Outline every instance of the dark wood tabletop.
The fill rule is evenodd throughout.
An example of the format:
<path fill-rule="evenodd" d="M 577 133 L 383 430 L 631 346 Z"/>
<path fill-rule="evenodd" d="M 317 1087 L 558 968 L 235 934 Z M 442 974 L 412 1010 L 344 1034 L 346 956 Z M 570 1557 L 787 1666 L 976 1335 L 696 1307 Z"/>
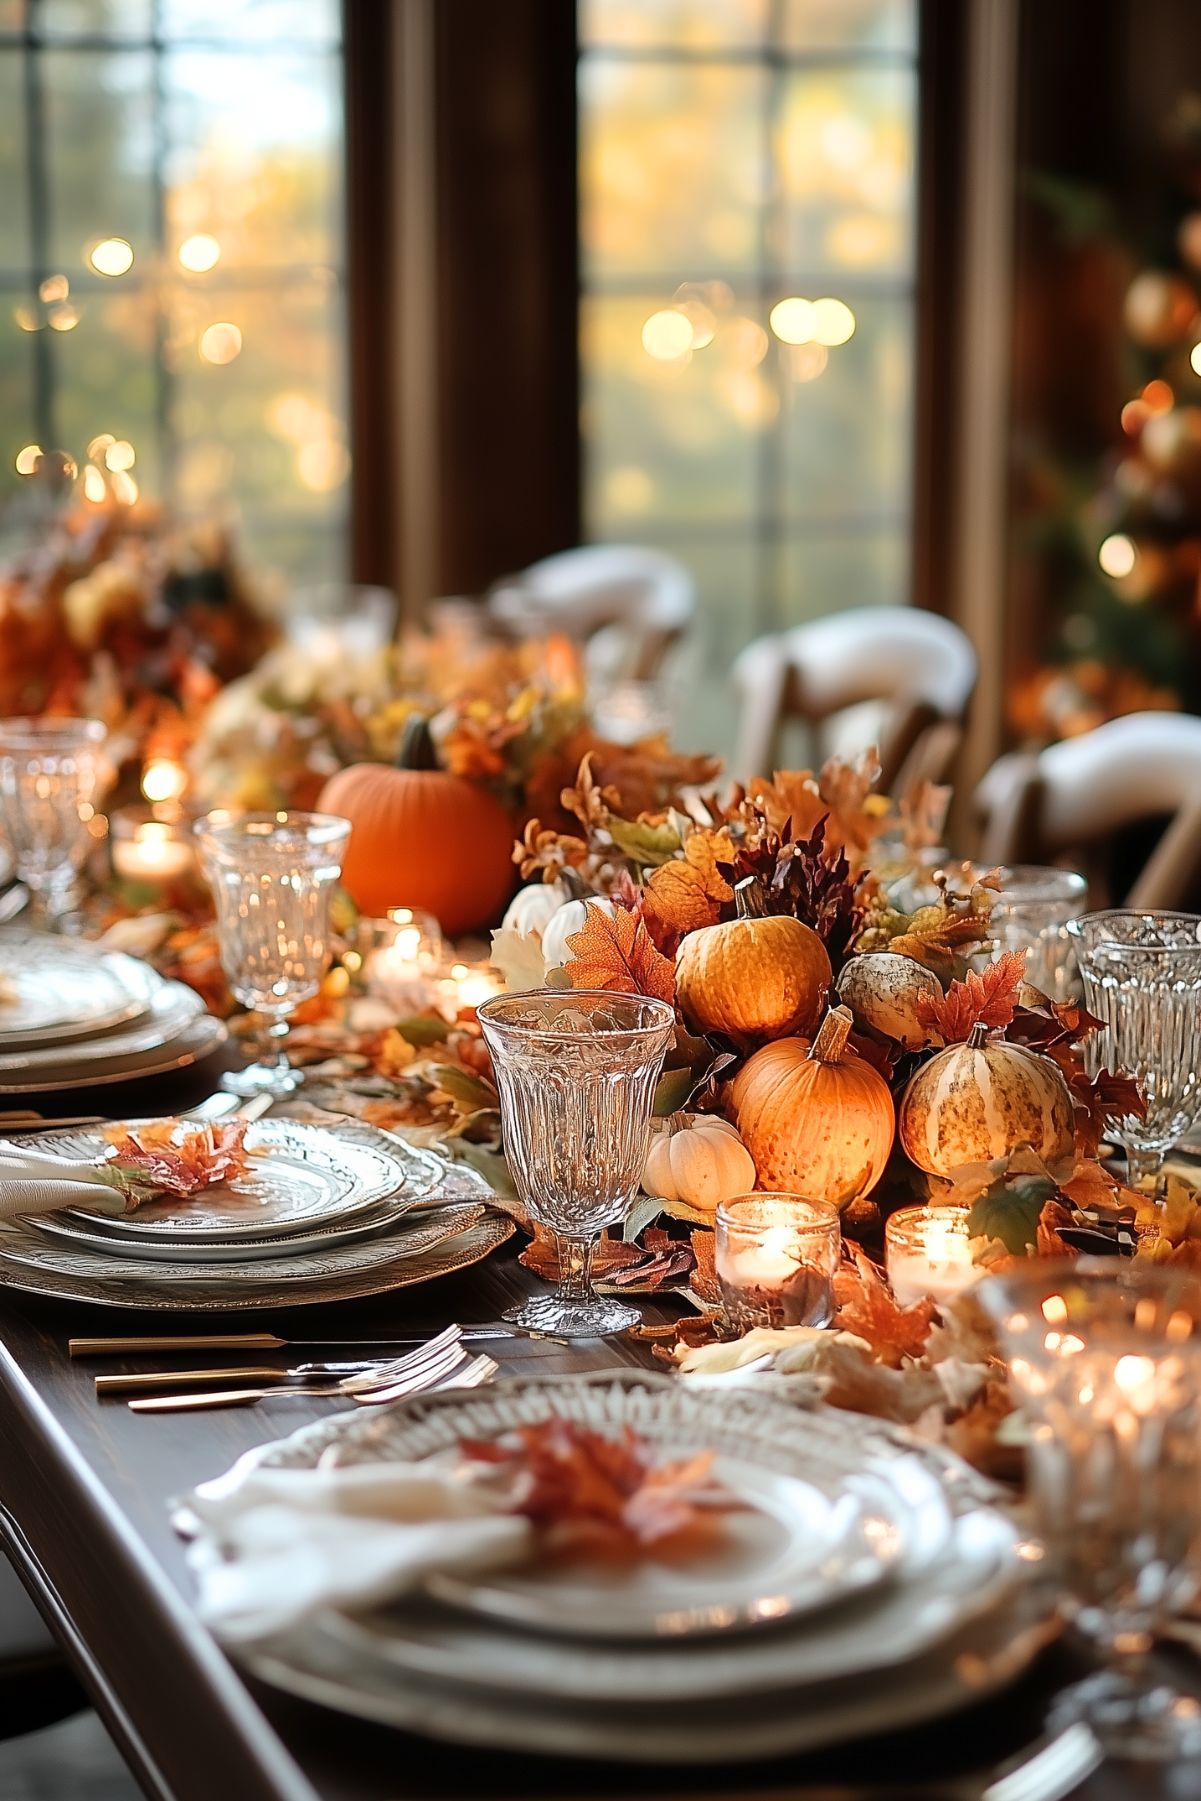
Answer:
<path fill-rule="evenodd" d="M 268 1400 L 251 1409 L 139 1417 L 119 1401 L 96 1402 L 92 1379 L 98 1369 L 147 1369 L 158 1360 L 71 1361 L 66 1344 L 71 1335 L 164 1330 L 163 1317 L 0 1293 L 0 1538 L 148 1795 L 167 1801 L 445 1801 L 469 1797 L 620 1797 L 627 1801 L 664 1795 L 738 1797 L 854 1796 L 855 1785 L 888 1782 L 907 1797 L 926 1794 L 939 1776 L 990 1770 L 1038 1738 L 1050 1696 L 1076 1670 L 1068 1651 L 1058 1646 L 1007 1693 L 941 1723 L 814 1755 L 742 1767 L 666 1769 L 471 1751 L 352 1720 L 245 1680 L 197 1620 L 185 1554 L 168 1521 L 168 1500 L 227 1467 L 244 1451 L 339 1408 L 337 1400 Z M 492 1319 L 536 1285 L 509 1247 L 486 1263 L 437 1283 L 353 1303 L 280 1312 L 234 1329 L 275 1329 L 281 1336 L 335 1338 L 348 1349 L 373 1337 Z M 647 1362 L 646 1348 L 621 1340 L 570 1347 L 514 1339 L 494 1350 L 506 1373 L 581 1371 Z M 70 1110 L 141 1114 L 186 1106 L 215 1083 L 202 1070 L 185 1083 L 74 1095 Z M 1201 1770 L 1137 1773 L 1109 1766 L 1077 1791 L 1092 1801 L 1137 1794 L 1152 1800 L 1201 1795 Z M 171 1331 L 214 1330 L 213 1315 L 172 1316 Z"/>

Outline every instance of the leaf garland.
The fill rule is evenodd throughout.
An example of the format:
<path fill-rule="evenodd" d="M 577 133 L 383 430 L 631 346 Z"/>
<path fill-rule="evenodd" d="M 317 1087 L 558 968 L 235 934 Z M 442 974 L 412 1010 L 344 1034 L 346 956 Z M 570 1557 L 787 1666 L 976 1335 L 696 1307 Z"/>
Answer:
<path fill-rule="evenodd" d="M 878 1361 L 898 1369 L 906 1359 L 917 1359 L 924 1353 L 936 1310 L 935 1302 L 927 1297 L 905 1308 L 897 1303 L 871 1260 L 861 1251 L 855 1251 L 853 1264 L 846 1265 L 834 1276 L 834 1291 L 837 1308 L 834 1325 L 866 1341 Z"/>
<path fill-rule="evenodd" d="M 980 972 L 969 970 L 963 978 L 952 980 L 945 993 L 935 997 L 922 992 L 916 997 L 915 1010 L 919 1023 L 945 1045 L 965 1042 L 977 1022 L 991 1029 L 1005 1028 L 1012 1021 L 1019 1002 L 1027 952 L 1011 951 L 1003 954 Z"/>
<path fill-rule="evenodd" d="M 640 911 L 619 909 L 611 918 L 599 907 L 589 907 L 585 925 L 566 939 L 572 955 L 564 970 L 572 987 L 638 994 L 674 1004 L 675 974 L 673 962 L 655 946 Z"/>

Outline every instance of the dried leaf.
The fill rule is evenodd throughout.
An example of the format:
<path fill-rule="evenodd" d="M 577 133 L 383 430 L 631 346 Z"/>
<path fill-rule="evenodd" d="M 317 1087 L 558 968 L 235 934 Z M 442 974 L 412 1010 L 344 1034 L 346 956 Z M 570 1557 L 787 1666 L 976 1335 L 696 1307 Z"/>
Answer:
<path fill-rule="evenodd" d="M 711 1305 L 720 1305 L 722 1297 L 716 1274 L 715 1255 L 715 1233 L 711 1230 L 697 1230 L 690 1234 L 690 1244 L 695 1260 L 695 1268 L 691 1284 L 692 1291 L 701 1300 Z"/>
<path fill-rule="evenodd" d="M 899 1368 L 904 1358 L 917 1358 L 922 1355 L 936 1311 L 935 1303 L 927 1298 L 906 1307 L 900 1306 L 889 1292 L 879 1271 L 863 1252 L 856 1250 L 853 1264 L 844 1264 L 834 1279 L 837 1326 L 865 1340 L 878 1360 L 894 1368 Z"/>
<path fill-rule="evenodd" d="M 124 1195 L 129 1210 L 162 1194 L 187 1199 L 209 1188 L 248 1174 L 249 1164 L 244 1142 L 249 1123 L 240 1120 L 227 1124 L 182 1125 L 179 1120 L 166 1119 L 135 1127 L 118 1126 L 105 1129 L 104 1136 L 114 1153 L 100 1171 Z"/>
<path fill-rule="evenodd" d="M 721 864 L 731 862 L 735 848 L 725 828 L 715 832 L 694 831 L 684 840 L 682 856 L 663 863 L 650 875 L 644 890 L 644 906 L 647 923 L 661 949 L 704 926 L 716 923 L 733 897 L 733 888 L 722 872 Z"/>
<path fill-rule="evenodd" d="M 971 1237 L 999 1241 L 1013 1256 L 1025 1255 L 1036 1243 L 1038 1223 L 1044 1204 L 1057 1195 L 1055 1180 L 1047 1173 L 1015 1172 L 1011 1166 L 1008 1172 L 984 1190 L 973 1203 L 969 1212 L 968 1227 Z"/>
<path fill-rule="evenodd" d="M 639 994 L 673 1003 L 675 988 L 674 964 L 657 949 L 640 914 L 623 910 L 610 917 L 598 907 L 590 907 L 585 925 L 566 940 L 573 957 L 564 967 L 572 987 Z"/>
<path fill-rule="evenodd" d="M 915 1009 L 919 1022 L 936 1039 L 947 1045 L 966 1041 L 976 1022 L 994 1030 L 1006 1026 L 1013 1019 L 1024 974 L 1026 951 L 1004 953 L 981 972 L 971 971 L 961 980 L 953 980 L 944 995 L 932 996 L 922 993 L 917 996 Z"/>
<path fill-rule="evenodd" d="M 1148 1104 L 1136 1079 L 1130 1076 L 1103 1069 L 1093 1078 L 1087 1074 L 1079 1050 L 1071 1042 L 1050 1044 L 1045 1053 L 1061 1068 L 1075 1103 L 1075 1131 L 1077 1150 L 1084 1156 L 1095 1156 L 1108 1125 L 1128 1118 L 1144 1119 Z"/>
<path fill-rule="evenodd" d="M 1070 1258 L 1078 1253 L 1061 1235 L 1062 1229 L 1074 1223 L 1071 1209 L 1058 1200 L 1049 1199 L 1043 1206 L 1037 1221 L 1035 1247 L 1038 1255 L 1043 1256 Z"/>
<path fill-rule="evenodd" d="M 902 839 L 911 855 L 941 845 L 953 789 L 949 786 L 941 786 L 926 779 L 915 784 L 899 803 Z"/>

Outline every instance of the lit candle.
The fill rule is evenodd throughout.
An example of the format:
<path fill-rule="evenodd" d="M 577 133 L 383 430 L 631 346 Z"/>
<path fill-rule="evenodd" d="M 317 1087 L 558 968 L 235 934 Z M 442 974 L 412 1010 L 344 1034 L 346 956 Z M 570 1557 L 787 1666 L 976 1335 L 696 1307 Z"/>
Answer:
<path fill-rule="evenodd" d="M 732 1271 L 743 1286 L 761 1284 L 778 1286 L 794 1277 L 802 1261 L 795 1235 L 787 1226 L 765 1228 L 760 1240 L 737 1252 L 731 1258 Z"/>
<path fill-rule="evenodd" d="M 452 1020 L 462 1011 L 476 1008 L 504 991 L 504 981 L 491 966 L 456 963 L 451 966 L 448 974 L 439 984 L 440 1008 Z"/>
<path fill-rule="evenodd" d="M 141 780 L 141 789 L 146 800 L 156 806 L 174 806 L 181 800 L 186 790 L 188 781 L 187 772 L 181 764 L 169 757 L 154 757 L 146 763 Z"/>
<path fill-rule="evenodd" d="M 114 835 L 112 847 L 113 862 L 116 873 L 126 880 L 159 885 L 180 878 L 191 868 L 192 853 L 188 845 L 180 841 L 169 823 L 155 820 L 146 820 L 136 826 L 131 836 Z"/>
<path fill-rule="evenodd" d="M 973 1261 L 967 1209 L 959 1207 L 917 1207 L 904 1208 L 891 1216 L 886 1225 L 886 1268 L 897 1302 L 905 1307 L 927 1297 L 939 1302 L 947 1301 L 971 1285 L 980 1273 Z"/>
<path fill-rule="evenodd" d="M 715 1224 L 715 1268 L 727 1313 L 737 1326 L 825 1325 L 833 1315 L 832 1281 L 840 1256 L 840 1227 L 837 1209 L 828 1203 L 788 1194 L 759 1192 L 722 1201 L 717 1210 Z"/>
<path fill-rule="evenodd" d="M 360 920 L 359 937 L 364 949 L 364 981 L 369 994 L 398 1008 L 416 1012 L 433 1004 L 433 979 L 441 954 L 441 931 L 435 919 L 415 908 L 399 907 L 391 910 L 385 920 Z"/>

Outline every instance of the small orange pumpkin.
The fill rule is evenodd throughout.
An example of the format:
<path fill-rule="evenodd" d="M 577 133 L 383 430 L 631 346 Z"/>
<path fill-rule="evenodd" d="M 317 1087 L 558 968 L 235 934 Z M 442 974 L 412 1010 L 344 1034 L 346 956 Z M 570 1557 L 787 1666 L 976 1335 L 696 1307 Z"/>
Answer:
<path fill-rule="evenodd" d="M 800 1037 L 785 1038 L 765 1046 L 750 1057 L 732 1084 L 731 1094 L 738 1130 L 754 1161 L 760 1185 L 766 1189 L 785 1190 L 831 1202 L 843 1208 L 865 1197 L 881 1178 L 892 1148 L 895 1120 L 891 1091 L 876 1070 L 846 1046 L 853 1019 L 846 1007 L 829 1010 L 812 1044 Z"/>
<path fill-rule="evenodd" d="M 792 916 L 764 916 L 755 878 L 747 878 L 736 887 L 737 919 L 697 929 L 683 938 L 676 956 L 676 995 L 685 1019 L 695 1031 L 719 1031 L 738 1039 L 777 1038 L 814 1026 L 832 978 L 832 967 L 822 939 L 810 928 Z"/>
<path fill-rule="evenodd" d="M 1018 1044 L 990 1038 L 987 1027 L 979 1023 L 973 1026 L 967 1042 L 951 1045 L 927 1061 L 910 1080 L 900 1100 L 899 1131 L 901 1147 L 916 1167 L 945 1178 L 964 1164 L 994 1161 L 1028 1145 L 1046 1162 L 1053 1162 L 1073 1149 L 1075 1107 L 1065 1079 L 1054 1061 Z"/>
<path fill-rule="evenodd" d="M 414 718 L 407 726 L 397 767 L 372 763 L 349 766 L 328 779 L 317 804 L 320 810 L 350 819 L 353 828 L 342 871 L 342 882 L 363 914 L 382 917 L 392 906 L 413 905 L 433 913 L 449 936 L 482 928 L 498 919 L 514 887 L 513 822 L 504 805 L 482 785 L 439 770 L 426 720 Z"/>

